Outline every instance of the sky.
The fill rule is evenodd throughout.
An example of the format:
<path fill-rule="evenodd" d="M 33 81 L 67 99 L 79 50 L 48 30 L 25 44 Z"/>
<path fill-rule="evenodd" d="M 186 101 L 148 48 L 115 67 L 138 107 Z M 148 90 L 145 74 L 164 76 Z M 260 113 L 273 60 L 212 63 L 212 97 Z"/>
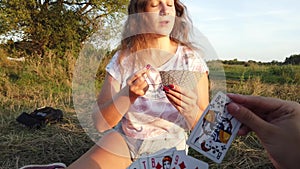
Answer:
<path fill-rule="evenodd" d="M 186 5 L 195 27 L 206 36 L 218 55 L 219 59 L 224 60 L 228 60 L 237 59 L 243 61 L 253 60 L 265 62 L 276 61 L 284 61 L 286 57 L 289 57 L 293 54 L 300 54 L 300 0 L 212 0 L 181 0 Z"/>

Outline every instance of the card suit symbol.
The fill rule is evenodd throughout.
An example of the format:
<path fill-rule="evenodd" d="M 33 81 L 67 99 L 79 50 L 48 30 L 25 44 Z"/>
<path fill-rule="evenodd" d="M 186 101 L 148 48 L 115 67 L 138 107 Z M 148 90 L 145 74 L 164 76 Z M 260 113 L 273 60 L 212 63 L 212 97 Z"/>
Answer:
<path fill-rule="evenodd" d="M 185 169 L 186 167 L 184 161 L 183 162 L 179 164 L 180 169 Z"/>
<path fill-rule="evenodd" d="M 212 148 L 212 153 L 214 154 L 219 152 L 218 146 L 214 147 L 213 145 Z"/>
<path fill-rule="evenodd" d="M 224 146 L 221 146 L 222 151 L 226 150 L 226 145 L 222 145 Z"/>
<path fill-rule="evenodd" d="M 156 166 L 156 169 L 161 169 L 162 167 L 159 162 Z"/>
<path fill-rule="evenodd" d="M 211 108 L 215 108 L 215 104 L 211 104 L 211 106 L 210 104 Z"/>

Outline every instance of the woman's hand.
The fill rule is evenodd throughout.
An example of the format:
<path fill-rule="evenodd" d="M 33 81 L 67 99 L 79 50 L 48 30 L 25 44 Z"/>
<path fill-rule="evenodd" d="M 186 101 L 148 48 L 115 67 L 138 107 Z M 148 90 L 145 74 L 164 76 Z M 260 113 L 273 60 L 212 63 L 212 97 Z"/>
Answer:
<path fill-rule="evenodd" d="M 127 83 L 128 93 L 129 91 L 128 95 L 130 99 L 131 103 L 135 103 L 133 102 L 139 97 L 145 95 L 149 87 L 148 82 L 147 84 L 146 78 L 147 78 L 150 67 L 150 65 L 147 65 L 146 67 L 140 70 L 127 79 Z"/>
<path fill-rule="evenodd" d="M 196 93 L 191 90 L 186 89 L 177 85 L 170 84 L 172 85 L 164 86 L 164 88 L 163 88 L 165 92 L 168 99 L 172 104 L 185 118 L 188 123 L 189 129 L 190 127 L 191 130 L 198 120 L 201 113 L 200 114 L 200 109 L 197 103 L 198 98 L 197 97 Z"/>

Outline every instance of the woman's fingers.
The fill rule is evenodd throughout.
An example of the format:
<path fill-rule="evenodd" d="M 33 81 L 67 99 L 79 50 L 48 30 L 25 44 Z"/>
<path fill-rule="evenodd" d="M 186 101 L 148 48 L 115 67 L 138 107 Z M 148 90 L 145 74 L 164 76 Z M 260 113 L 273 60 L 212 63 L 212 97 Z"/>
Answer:
<path fill-rule="evenodd" d="M 165 86 L 164 85 L 164 90 L 167 94 L 171 94 L 172 95 L 179 100 L 183 101 L 188 104 L 191 101 L 195 101 L 197 98 L 195 94 L 196 93 L 194 93 L 190 90 L 183 88 L 177 85 L 169 84 L 171 85 Z"/>
<path fill-rule="evenodd" d="M 187 111 L 193 107 L 196 103 L 197 99 L 194 93 L 189 90 L 179 87 L 181 86 L 173 85 L 169 85 L 164 87 L 164 91 L 166 92 L 166 95 L 169 100 L 180 112 L 185 111 Z"/>
<path fill-rule="evenodd" d="M 146 81 L 145 76 L 147 76 L 148 69 L 147 68 L 143 68 L 145 69 L 142 69 L 137 72 L 133 75 L 127 80 L 127 83 L 129 86 L 134 85 L 139 85 L 139 84 L 144 82 Z"/>
<path fill-rule="evenodd" d="M 127 80 L 127 84 L 129 88 L 129 96 L 133 98 L 138 98 L 136 97 L 141 96 L 145 95 L 146 91 L 148 90 L 149 86 L 146 80 L 148 75 L 149 67 L 151 67 L 147 65 L 146 67 L 138 71 L 130 77 Z"/>

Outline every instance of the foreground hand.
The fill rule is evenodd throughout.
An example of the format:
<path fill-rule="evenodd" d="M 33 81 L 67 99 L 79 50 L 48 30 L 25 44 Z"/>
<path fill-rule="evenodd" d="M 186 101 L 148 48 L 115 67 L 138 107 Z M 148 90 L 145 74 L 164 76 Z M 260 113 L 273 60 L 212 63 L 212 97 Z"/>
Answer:
<path fill-rule="evenodd" d="M 181 87 L 177 85 L 172 85 L 167 86 L 164 87 L 164 90 L 168 99 L 175 108 L 184 116 L 188 123 L 190 129 L 192 128 L 198 119 L 198 118 L 200 111 L 199 107 L 197 104 L 197 95 L 193 92 L 192 91 Z"/>
<path fill-rule="evenodd" d="M 239 132 L 241 135 L 246 134 L 251 130 L 255 132 L 260 140 L 262 144 L 267 151 L 272 162 L 276 168 L 299 168 L 300 164 L 300 105 L 297 103 L 278 99 L 255 96 L 244 96 L 240 95 L 228 94 L 228 96 L 234 101 L 228 105 L 228 111 L 239 121 L 245 125 L 241 128 Z"/>

